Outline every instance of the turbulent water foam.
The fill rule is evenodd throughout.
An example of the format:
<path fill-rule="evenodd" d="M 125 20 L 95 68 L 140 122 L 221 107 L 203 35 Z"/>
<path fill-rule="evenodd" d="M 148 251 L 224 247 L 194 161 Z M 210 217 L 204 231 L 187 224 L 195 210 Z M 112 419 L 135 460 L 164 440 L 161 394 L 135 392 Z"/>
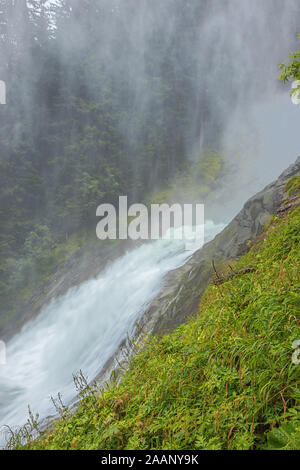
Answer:
<path fill-rule="evenodd" d="M 69 290 L 66 295 L 47 306 L 36 319 L 26 324 L 22 331 L 7 344 L 7 364 L 0 367 L 0 424 L 13 426 L 25 424 L 28 413 L 28 403 L 34 412 L 39 412 L 41 418 L 51 415 L 54 411 L 49 397 L 61 391 L 65 404 L 74 398 L 75 392 L 72 375 L 81 369 L 92 380 L 101 370 L 107 360 L 114 354 L 127 333 L 132 331 L 136 322 L 144 311 L 148 303 L 158 292 L 166 273 L 184 263 L 192 253 L 184 249 L 184 240 L 159 240 L 141 246 L 121 257 L 96 278 L 83 283 L 80 287 Z M 215 225 L 212 221 L 205 224 L 205 237 L 207 241 L 223 228 L 223 224 Z"/>

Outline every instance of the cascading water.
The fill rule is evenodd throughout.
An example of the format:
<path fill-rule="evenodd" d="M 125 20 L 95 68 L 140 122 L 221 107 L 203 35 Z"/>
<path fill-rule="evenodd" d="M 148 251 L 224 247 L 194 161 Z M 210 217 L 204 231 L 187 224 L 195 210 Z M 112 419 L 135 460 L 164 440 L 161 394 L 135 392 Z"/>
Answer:
<path fill-rule="evenodd" d="M 294 159 L 299 147 L 298 117 L 290 102 L 290 98 L 277 83 L 277 65 L 294 48 L 298 30 L 299 4 L 298 0 L 242 1 L 199 0 L 184 2 L 180 0 L 120 1 L 102 0 L 101 11 L 104 19 L 99 26 L 99 48 L 91 42 L 90 28 L 85 29 L 86 19 L 80 17 L 63 28 L 58 64 L 72 64 L 67 70 L 78 70 L 70 60 L 80 50 L 86 51 L 84 96 L 93 97 L 99 108 L 103 106 L 105 126 L 116 118 L 117 139 L 125 143 L 126 152 L 138 156 L 145 139 L 161 141 L 168 137 L 171 144 L 154 149 L 148 145 L 149 158 L 170 147 L 163 159 L 165 167 L 176 169 L 174 154 L 190 156 L 192 162 L 208 149 L 217 147 L 235 171 L 225 189 L 217 188 L 213 215 L 223 221 L 223 214 L 233 213 L 246 197 L 266 184 Z M 184 263 L 191 253 L 184 250 L 184 241 L 156 241 L 137 248 L 116 261 L 97 278 L 89 281 L 48 305 L 35 320 L 29 322 L 6 346 L 7 365 L 0 367 L 0 425 L 20 426 L 28 419 L 27 405 L 42 418 L 54 413 L 49 397 L 61 391 L 65 404 L 75 397 L 72 375 L 80 370 L 91 380 L 97 375 L 142 314 L 147 305 L 159 290 L 166 273 Z M 34 95 L 30 86 L 45 80 L 43 65 L 40 73 L 29 87 L 24 80 L 20 115 L 26 118 L 25 130 L 30 127 L 32 110 L 29 104 Z M 78 73 L 61 75 L 57 64 L 57 82 L 67 80 L 60 92 L 77 93 Z M 141 168 L 138 162 L 129 160 L 134 173 L 145 172 L 155 184 L 156 163 L 151 159 Z M 43 123 L 46 114 L 43 104 L 34 106 L 36 123 L 31 124 L 34 136 L 40 133 L 38 122 Z M 52 177 L 57 189 L 69 166 L 60 165 L 60 158 Z M 24 134 L 17 117 L 14 132 L 7 133 L 4 126 L 5 138 L 15 140 L 13 150 L 18 144 L 17 136 Z M 80 159 L 84 160 L 85 148 L 73 137 L 67 146 L 72 164 L 72 146 L 80 148 Z M 223 226 L 206 223 L 206 241 L 213 237 Z M 164 132 L 153 135 L 148 123 L 155 118 Z M 105 148 L 110 142 L 105 130 L 98 143 L 110 157 L 110 151 Z M 86 142 L 90 139 L 90 131 L 97 127 L 92 118 L 87 118 Z M 83 101 L 77 111 L 82 115 L 95 107 Z M 60 138 L 50 133 L 50 140 L 60 153 Z M 95 69 L 101 70 L 101 82 L 94 81 Z M 27 23 L 19 19 L 19 29 L 27 32 Z M 180 136 L 178 149 L 172 146 L 178 131 Z M 122 159 L 112 145 L 112 157 Z M 32 57 L 28 54 L 28 70 L 32 68 Z M 1 52 L 1 63 L 6 64 L 6 55 Z M 127 93 L 113 94 L 124 87 Z M 69 108 L 61 101 L 59 109 Z M 75 124 L 70 133 L 78 132 Z M 43 143 L 40 154 L 48 144 Z M 165 79 L 170 72 L 170 83 Z M 79 125 L 78 133 L 85 132 Z M 119 97 L 119 106 L 113 101 Z M 165 93 L 169 86 L 172 94 Z M 5 153 L 6 141 L 2 146 Z"/>
<path fill-rule="evenodd" d="M 41 419 L 51 415 L 54 411 L 49 397 L 61 392 L 65 403 L 69 403 L 76 395 L 72 375 L 80 370 L 90 379 L 95 378 L 106 362 L 116 351 L 128 330 L 129 334 L 149 302 L 158 292 L 166 273 L 182 264 L 191 255 L 191 251 L 185 251 L 185 240 L 158 240 L 141 246 L 121 257 L 96 278 L 83 283 L 80 287 L 69 290 L 67 294 L 48 305 L 35 320 L 29 322 L 7 345 L 7 364 L 0 367 L 0 425 L 19 426 L 26 422 L 28 414 L 28 403 L 34 412 L 39 412 Z M 216 225 L 209 220 L 205 225 L 205 241 L 209 241 L 223 228 L 223 224 Z"/>

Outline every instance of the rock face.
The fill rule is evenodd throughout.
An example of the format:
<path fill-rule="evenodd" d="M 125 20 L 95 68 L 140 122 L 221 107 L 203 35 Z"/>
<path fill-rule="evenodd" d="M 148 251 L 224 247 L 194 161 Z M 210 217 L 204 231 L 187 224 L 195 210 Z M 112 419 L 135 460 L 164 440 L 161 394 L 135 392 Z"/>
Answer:
<path fill-rule="evenodd" d="M 208 243 L 200 250 L 194 253 L 186 264 L 170 273 L 165 280 L 165 284 L 159 295 L 151 302 L 140 323 L 147 332 L 164 333 L 172 330 L 184 322 L 187 317 L 198 311 L 199 301 L 213 274 L 212 260 L 217 264 L 226 260 L 236 259 L 246 250 L 249 242 L 262 232 L 264 226 L 277 211 L 285 199 L 284 190 L 285 184 L 291 177 L 300 172 L 300 156 L 295 163 L 282 173 L 280 177 L 246 202 L 242 210 L 216 238 Z"/>

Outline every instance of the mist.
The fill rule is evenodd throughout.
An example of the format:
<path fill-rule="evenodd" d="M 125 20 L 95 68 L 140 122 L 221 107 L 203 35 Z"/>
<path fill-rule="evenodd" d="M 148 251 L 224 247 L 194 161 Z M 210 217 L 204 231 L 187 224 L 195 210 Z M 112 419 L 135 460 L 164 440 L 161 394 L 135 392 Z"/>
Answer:
<path fill-rule="evenodd" d="M 206 223 L 211 229 L 208 239 L 213 238 L 245 203 L 247 199 L 273 180 L 300 154 L 299 131 L 299 109 L 290 102 L 289 87 L 278 81 L 278 63 L 287 60 L 289 53 L 297 48 L 300 18 L 299 0 L 18 0 L 2 0 L 0 8 L 0 80 L 6 84 L 6 104 L 0 106 L 0 184 L 1 188 L 0 281 L 1 306 L 0 331 L 22 312 L 25 304 L 43 293 L 51 276 L 60 264 L 95 249 L 96 207 L 103 203 L 117 204 L 119 196 L 127 195 L 129 204 L 140 203 L 156 192 L 164 192 L 173 181 L 178 182 L 172 202 L 184 202 L 181 185 L 187 173 L 211 154 L 220 156 L 222 170 L 213 175 L 213 182 L 200 174 L 208 189 L 200 201 L 198 190 L 193 196 L 193 203 L 205 203 Z M 99 276 L 46 306 L 39 315 L 14 336 L 7 348 L 10 367 L 1 377 L 0 401 L 3 406 L 0 423 L 21 424 L 26 420 L 27 400 L 33 398 L 35 408 L 40 403 L 43 418 L 50 414 L 49 395 L 63 390 L 68 401 L 74 399 L 71 374 L 86 366 L 91 380 L 97 375 L 162 286 L 165 275 L 185 262 L 189 256 L 181 247 L 159 241 L 143 245 L 118 260 Z M 63 351 L 68 351 L 58 367 Z"/>
<path fill-rule="evenodd" d="M 106 73 L 105 90 L 111 85 L 121 88 L 125 81 L 128 88 L 125 102 L 120 104 L 127 110 L 118 118 L 118 129 L 134 158 L 129 163 L 134 176 L 134 181 L 138 179 L 139 165 L 139 150 L 150 136 L 145 135 L 144 129 L 149 119 L 154 119 L 166 126 L 175 143 L 167 157 L 166 173 L 171 174 L 184 162 L 196 160 L 210 149 L 218 150 L 226 161 L 233 165 L 229 193 L 223 192 L 224 203 L 223 214 L 232 215 L 250 195 L 274 179 L 289 163 L 293 162 L 300 151 L 298 142 L 299 118 L 296 107 L 291 105 L 288 89 L 278 83 L 278 65 L 296 45 L 300 12 L 299 2 L 293 0 L 281 1 L 275 0 L 259 1 L 237 0 L 221 1 L 217 0 L 189 1 L 177 0 L 126 2 L 120 0 L 99 2 L 99 17 L 104 17 L 99 34 L 99 42 L 91 45 L 89 35 L 82 26 L 82 17 L 72 21 L 63 32 L 60 61 L 64 63 L 81 48 L 93 56 L 92 65 L 98 64 Z M 162 185 L 159 176 L 161 170 L 160 157 L 154 153 L 146 184 L 148 189 Z M 171 90 L 169 99 L 183 108 L 179 120 L 168 114 L 168 104 L 164 100 L 164 88 L 167 84 Z M 89 94 L 96 97 L 101 91 L 96 84 L 89 81 L 90 73 L 87 68 L 84 81 Z M 140 198 L 142 194 L 133 183 L 133 200 Z M 69 87 L 76 87 L 76 77 L 71 75 Z M 150 137 L 158 140 L 163 137 L 157 134 Z M 171 80 L 166 79 L 172 69 Z M 71 4 L 76 10 L 76 1 Z"/>
<path fill-rule="evenodd" d="M 47 21 L 47 34 L 52 38 L 50 59 L 55 56 L 51 72 L 54 90 L 66 102 L 71 95 L 84 98 L 114 112 L 115 137 L 119 140 L 124 157 L 116 162 L 123 173 L 130 172 L 129 196 L 136 201 L 142 197 L 143 191 L 162 186 L 165 180 L 187 162 L 193 161 L 210 149 L 217 150 L 228 162 L 233 163 L 232 185 L 239 184 L 242 178 L 246 194 L 236 193 L 230 189 L 230 197 L 244 201 L 254 191 L 271 180 L 291 161 L 297 156 L 297 115 L 290 103 L 287 89 L 278 83 L 278 65 L 297 44 L 297 26 L 300 16 L 299 2 L 292 0 L 241 1 L 197 0 L 132 1 L 110 0 L 80 2 L 55 0 L 40 3 L 40 10 L 29 1 L 27 14 L 22 17 L 23 1 L 12 9 L 14 36 L 23 42 L 22 70 L 26 72 L 22 83 L 18 85 L 18 105 L 24 116 L 30 116 L 32 103 L 27 99 L 30 94 L 37 107 L 29 132 L 35 139 L 39 133 L 45 133 L 50 119 L 49 105 L 45 92 L 36 91 L 50 78 L 45 75 L 46 65 L 42 54 L 37 59 L 37 49 L 27 50 L 25 41 L 28 36 L 28 16 L 35 16 L 37 35 L 42 23 Z M 76 140 L 76 134 L 83 131 L 79 124 L 74 123 L 66 140 L 70 145 Z M 52 169 L 51 182 L 58 186 L 61 182 L 61 168 L 55 164 Z M 20 125 L 12 125 L 11 136 L 17 146 L 20 137 Z M 82 112 L 83 123 L 93 128 L 93 116 L 91 112 Z M 53 154 L 62 150 L 54 141 L 46 151 Z M 46 192 L 45 201 L 47 212 L 52 195 Z M 147 163 L 142 156 L 145 146 L 149 146 Z M 8 96 L 17 91 L 10 88 Z M 8 88 L 10 84 L 6 69 Z"/>

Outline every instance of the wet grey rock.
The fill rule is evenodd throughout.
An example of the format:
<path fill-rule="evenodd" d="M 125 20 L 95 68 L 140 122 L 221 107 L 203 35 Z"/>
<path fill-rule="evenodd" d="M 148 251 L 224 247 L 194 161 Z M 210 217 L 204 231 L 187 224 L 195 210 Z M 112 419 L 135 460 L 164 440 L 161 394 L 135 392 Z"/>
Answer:
<path fill-rule="evenodd" d="M 196 313 L 198 309 L 200 299 L 206 288 L 213 274 L 212 260 L 216 265 L 227 260 L 239 258 L 247 249 L 248 243 L 261 233 L 265 225 L 280 207 L 286 197 L 284 190 L 286 182 L 293 176 L 300 172 L 300 156 L 295 163 L 282 173 L 277 180 L 270 184 L 246 202 L 243 208 L 239 213 L 214 240 L 208 243 L 200 250 L 194 253 L 185 265 L 169 273 L 165 280 L 164 286 L 158 296 L 152 301 L 140 322 L 145 331 L 163 334 L 172 330 L 184 322 L 186 318 Z"/>

